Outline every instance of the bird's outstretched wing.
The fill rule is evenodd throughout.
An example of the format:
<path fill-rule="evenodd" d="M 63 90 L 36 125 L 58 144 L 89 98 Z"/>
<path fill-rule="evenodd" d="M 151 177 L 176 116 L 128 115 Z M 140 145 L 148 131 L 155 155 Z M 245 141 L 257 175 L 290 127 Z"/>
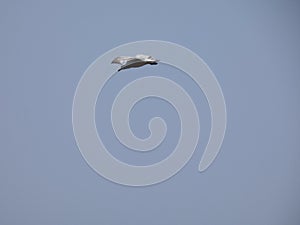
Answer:
<path fill-rule="evenodd" d="M 134 59 L 134 57 L 124 56 L 118 56 L 120 57 L 116 57 L 111 63 L 113 64 L 117 64 L 124 65 L 129 61 Z"/>
<path fill-rule="evenodd" d="M 156 59 L 151 56 L 147 55 L 139 54 L 134 57 L 143 61 L 148 62 L 156 61 Z"/>

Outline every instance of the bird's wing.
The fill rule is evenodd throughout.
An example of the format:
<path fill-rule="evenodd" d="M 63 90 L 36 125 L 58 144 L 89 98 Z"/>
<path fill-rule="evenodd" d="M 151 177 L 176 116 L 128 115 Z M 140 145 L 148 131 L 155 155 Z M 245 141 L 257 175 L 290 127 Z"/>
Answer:
<path fill-rule="evenodd" d="M 116 57 L 111 63 L 113 64 L 117 64 L 124 65 L 129 61 L 135 58 L 127 56 L 118 56 L 120 57 Z"/>
<path fill-rule="evenodd" d="M 126 65 L 129 65 L 137 63 L 143 62 L 143 60 L 138 58 L 134 58 L 127 60 Z"/>
<path fill-rule="evenodd" d="M 141 61 L 150 62 L 157 60 L 151 56 L 147 55 L 140 54 L 136 55 L 136 58 L 143 60 Z"/>

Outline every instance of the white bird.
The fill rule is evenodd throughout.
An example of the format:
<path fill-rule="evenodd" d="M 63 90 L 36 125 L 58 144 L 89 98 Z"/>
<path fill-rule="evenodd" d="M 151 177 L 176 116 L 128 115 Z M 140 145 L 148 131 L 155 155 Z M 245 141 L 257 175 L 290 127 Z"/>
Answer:
<path fill-rule="evenodd" d="M 120 71 L 124 69 L 139 67 L 143 66 L 147 64 L 153 65 L 157 65 L 159 61 L 159 60 L 154 58 L 154 57 L 146 55 L 139 54 L 134 57 L 126 56 L 120 56 L 115 58 L 112 62 L 112 64 L 119 64 L 121 65 L 120 69 L 117 70 Z"/>

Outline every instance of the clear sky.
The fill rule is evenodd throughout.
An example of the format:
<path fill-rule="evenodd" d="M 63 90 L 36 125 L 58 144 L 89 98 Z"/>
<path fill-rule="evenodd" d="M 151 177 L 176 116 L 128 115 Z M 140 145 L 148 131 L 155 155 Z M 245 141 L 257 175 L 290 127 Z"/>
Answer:
<path fill-rule="evenodd" d="M 0 225 L 69 225 L 116 225 L 121 224 L 142 225 L 183 225 L 232 225 L 236 224 L 251 225 L 300 225 L 300 151 L 300 80 L 299 76 L 300 42 L 300 4 L 296 1 L 148 1 L 0 1 Z M 110 49 L 124 43 L 145 39 L 155 39 L 173 42 L 184 46 L 195 52 L 209 65 L 221 85 L 227 105 L 228 123 L 226 135 L 220 154 L 206 172 L 198 173 L 197 168 L 209 134 L 209 110 L 202 92 L 182 73 L 165 66 L 148 67 L 138 70 L 124 71 L 123 75 L 111 80 L 99 98 L 96 117 L 98 129 L 107 146 L 111 146 L 113 155 L 131 164 L 148 164 L 162 159 L 170 153 L 178 137 L 179 124 L 177 114 L 171 106 L 158 99 L 144 100 L 133 109 L 131 119 L 133 131 L 142 137 L 147 137 L 146 121 L 155 114 L 164 117 L 169 128 L 165 143 L 146 157 L 128 150 L 114 138 L 108 119 L 108 107 L 112 95 L 123 85 L 140 76 L 158 74 L 179 82 L 189 93 L 197 105 L 201 124 L 200 142 L 192 159 L 178 174 L 163 183 L 147 187 L 135 188 L 118 185 L 101 177 L 90 168 L 82 157 L 76 145 L 72 129 L 72 102 L 76 86 L 86 68 L 98 57 Z"/>

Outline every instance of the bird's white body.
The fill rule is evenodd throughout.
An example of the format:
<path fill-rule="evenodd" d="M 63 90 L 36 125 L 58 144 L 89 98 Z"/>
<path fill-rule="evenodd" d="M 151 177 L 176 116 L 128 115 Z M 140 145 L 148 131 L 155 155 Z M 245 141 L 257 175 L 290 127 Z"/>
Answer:
<path fill-rule="evenodd" d="M 157 65 L 159 61 L 151 56 L 139 54 L 134 57 L 126 56 L 120 56 L 115 58 L 112 62 L 114 64 L 120 64 L 121 66 L 121 67 L 118 71 L 125 69 L 134 68 L 143 66 L 147 64 L 153 65 Z"/>

